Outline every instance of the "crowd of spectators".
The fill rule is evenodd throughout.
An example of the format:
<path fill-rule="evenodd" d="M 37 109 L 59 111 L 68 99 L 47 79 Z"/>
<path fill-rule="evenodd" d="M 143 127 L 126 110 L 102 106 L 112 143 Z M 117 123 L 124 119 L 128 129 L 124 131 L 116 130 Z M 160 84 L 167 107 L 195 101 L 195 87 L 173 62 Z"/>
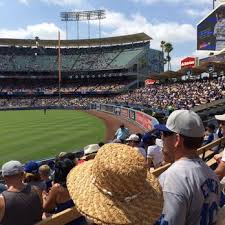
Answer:
<path fill-rule="evenodd" d="M 133 80 L 125 78 L 119 76 L 116 78 L 109 77 L 106 79 L 101 78 L 79 79 L 66 79 L 61 82 L 60 92 L 64 93 L 83 92 L 81 93 L 92 92 L 111 92 L 118 91 L 123 88 Z M 54 79 L 43 79 L 39 80 L 31 79 L 3 79 L 0 84 L 0 92 L 9 94 L 18 93 L 27 93 L 31 94 L 40 93 L 49 94 L 53 94 L 59 90 L 58 84 L 58 80 Z"/>
<path fill-rule="evenodd" d="M 225 76 L 221 77 L 209 79 L 189 80 L 180 82 L 150 85 L 143 88 L 137 89 L 133 92 L 121 95 L 116 98 L 116 102 L 121 103 L 133 104 L 151 106 L 149 107 L 165 109 L 169 107 L 173 107 L 175 109 L 179 109 L 184 108 L 189 109 L 199 105 L 205 104 L 223 98 L 225 95 Z"/>
<path fill-rule="evenodd" d="M 123 80 L 119 78 L 115 81 L 112 79 L 107 81 L 103 80 L 80 82 L 65 82 L 62 86 L 61 93 L 77 92 L 82 93 L 82 95 L 71 97 L 62 97 L 60 101 L 57 97 L 52 97 L 48 96 L 42 97 L 4 98 L 0 99 L 0 107 L 41 106 L 76 106 L 88 108 L 91 103 L 101 103 L 129 105 L 134 105 L 145 106 L 152 109 L 167 110 L 168 108 L 175 109 L 190 109 L 197 106 L 212 102 L 225 97 L 225 76 L 215 78 L 196 80 L 180 81 L 171 83 L 157 84 L 139 88 L 126 94 L 108 95 L 107 97 L 92 95 L 94 96 L 84 96 L 88 92 L 94 92 L 98 93 L 102 91 L 116 91 L 128 84 L 131 80 Z M 40 91 L 50 94 L 58 91 L 57 84 L 45 83 L 41 84 L 33 83 L 28 84 L 19 82 L 20 83 L 11 84 L 11 86 L 7 86 L 7 84 L 1 84 L 1 91 L 6 91 L 9 93 L 23 90 L 29 93 L 33 90 Z M 13 89 L 18 86 L 20 86 L 20 88 Z M 30 84 L 30 88 L 28 88 Z"/>

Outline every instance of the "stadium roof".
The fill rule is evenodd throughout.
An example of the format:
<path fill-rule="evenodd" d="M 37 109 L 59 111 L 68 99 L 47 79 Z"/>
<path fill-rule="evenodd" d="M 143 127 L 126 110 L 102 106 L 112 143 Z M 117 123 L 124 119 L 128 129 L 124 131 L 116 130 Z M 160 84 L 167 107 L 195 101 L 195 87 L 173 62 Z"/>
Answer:
<path fill-rule="evenodd" d="M 91 39 L 71 40 L 61 40 L 61 46 L 64 47 L 85 47 L 91 46 L 110 45 L 127 44 L 131 43 L 144 42 L 150 41 L 152 38 L 146 34 L 144 33 L 136 33 L 138 34 L 126 35 L 122 36 L 110 37 L 98 39 Z M 37 40 L 33 39 L 18 39 L 0 38 L 0 46 L 29 46 L 29 47 L 38 45 L 37 44 Z M 58 40 L 44 40 L 38 39 L 38 44 L 39 46 L 48 47 L 54 47 L 58 46 Z"/>

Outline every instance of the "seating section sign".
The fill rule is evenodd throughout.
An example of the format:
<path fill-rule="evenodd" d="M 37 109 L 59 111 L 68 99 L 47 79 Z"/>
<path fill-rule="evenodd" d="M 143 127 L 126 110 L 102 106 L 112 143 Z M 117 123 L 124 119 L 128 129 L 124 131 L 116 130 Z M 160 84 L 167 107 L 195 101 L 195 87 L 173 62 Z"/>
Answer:
<path fill-rule="evenodd" d="M 132 110 L 129 110 L 129 119 L 135 120 L 136 118 L 136 112 Z"/>

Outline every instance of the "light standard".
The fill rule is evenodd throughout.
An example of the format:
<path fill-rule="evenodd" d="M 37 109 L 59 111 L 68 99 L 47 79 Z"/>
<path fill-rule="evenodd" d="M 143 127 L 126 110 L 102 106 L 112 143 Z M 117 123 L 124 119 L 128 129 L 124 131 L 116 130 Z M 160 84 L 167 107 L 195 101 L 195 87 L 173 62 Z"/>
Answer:
<path fill-rule="evenodd" d="M 215 4 L 216 0 L 213 0 L 213 10 L 215 8 Z"/>

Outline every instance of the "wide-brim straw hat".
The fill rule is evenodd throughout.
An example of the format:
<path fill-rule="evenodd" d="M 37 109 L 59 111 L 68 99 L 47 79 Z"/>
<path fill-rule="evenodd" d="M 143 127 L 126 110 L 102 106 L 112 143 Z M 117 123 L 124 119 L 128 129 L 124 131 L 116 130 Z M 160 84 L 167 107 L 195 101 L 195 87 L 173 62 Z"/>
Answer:
<path fill-rule="evenodd" d="M 106 144 L 99 150 L 94 160 L 86 162 L 72 169 L 67 178 L 67 187 L 71 197 L 74 201 L 78 211 L 88 219 L 98 224 L 121 224 L 150 225 L 154 224 L 161 214 L 163 206 L 163 196 L 161 187 L 158 181 L 147 169 L 145 160 L 140 153 L 129 146 L 121 144 Z"/>

